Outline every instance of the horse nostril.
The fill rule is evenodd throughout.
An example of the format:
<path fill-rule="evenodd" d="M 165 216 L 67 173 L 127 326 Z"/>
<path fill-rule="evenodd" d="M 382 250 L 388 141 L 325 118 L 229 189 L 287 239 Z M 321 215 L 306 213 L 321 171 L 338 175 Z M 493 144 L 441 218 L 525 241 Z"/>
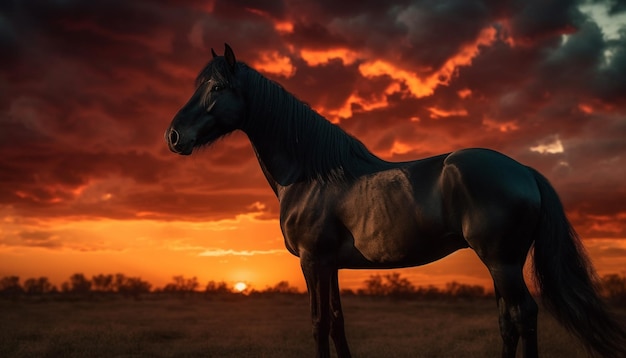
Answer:
<path fill-rule="evenodd" d="M 180 137 L 178 133 L 175 129 L 171 129 L 169 133 L 169 141 L 172 146 L 175 146 L 178 142 L 180 138 Z"/>

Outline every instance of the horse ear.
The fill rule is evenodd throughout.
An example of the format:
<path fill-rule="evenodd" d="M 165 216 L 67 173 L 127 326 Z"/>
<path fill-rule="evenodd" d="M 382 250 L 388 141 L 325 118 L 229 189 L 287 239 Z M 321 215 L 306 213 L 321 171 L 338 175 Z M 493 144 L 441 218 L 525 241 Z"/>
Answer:
<path fill-rule="evenodd" d="M 213 48 L 211 48 L 211 52 L 214 59 L 215 58 L 219 56 L 217 55 Z"/>
<path fill-rule="evenodd" d="M 231 72 L 234 72 L 236 67 L 236 59 L 233 51 L 230 46 L 226 43 L 225 44 L 225 49 L 224 56 L 231 70 Z"/>

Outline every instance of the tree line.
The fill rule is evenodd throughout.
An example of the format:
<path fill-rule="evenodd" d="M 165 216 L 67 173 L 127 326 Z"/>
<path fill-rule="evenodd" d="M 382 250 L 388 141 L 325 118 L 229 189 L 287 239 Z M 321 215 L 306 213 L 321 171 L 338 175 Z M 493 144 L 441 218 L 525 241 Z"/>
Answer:
<path fill-rule="evenodd" d="M 211 295 L 216 294 L 245 294 L 266 293 L 301 294 L 297 288 L 292 286 L 286 281 L 281 281 L 260 291 L 250 288 L 243 291 L 238 291 L 231 285 L 224 281 L 209 281 L 206 285 L 202 286 L 196 277 L 187 278 L 181 275 L 173 276 L 171 282 L 161 287 L 155 287 L 150 283 L 138 277 L 130 277 L 121 273 L 113 274 L 101 274 L 95 275 L 90 278 L 81 273 L 75 273 L 58 287 L 50 282 L 47 277 L 29 278 L 22 283 L 19 276 L 6 276 L 0 279 L 0 297 L 13 299 L 25 296 L 53 296 L 78 298 L 83 297 L 110 296 L 117 295 L 136 298 L 150 294 L 171 294 L 183 297 L 203 293 Z"/>
<path fill-rule="evenodd" d="M 383 275 L 373 275 L 365 281 L 363 287 L 354 291 L 351 290 L 343 291 L 344 294 L 350 294 L 370 296 L 381 296 L 397 298 L 447 299 L 475 299 L 495 296 L 493 291 L 487 291 L 484 286 L 463 284 L 455 281 L 447 283 L 443 289 L 432 285 L 426 286 L 415 286 L 406 278 L 397 273 L 391 273 Z M 598 287 L 600 294 L 610 302 L 619 306 L 626 307 L 626 272 L 619 274 L 610 274 L 602 276 L 598 282 Z"/>
<path fill-rule="evenodd" d="M 118 295 L 138 299 L 144 295 L 155 295 L 159 294 L 174 295 L 182 297 L 201 294 L 212 295 L 242 294 L 304 294 L 292 286 L 285 280 L 261 290 L 248 288 L 242 292 L 236 291 L 233 286 L 224 281 L 210 281 L 203 287 L 196 277 L 187 278 L 181 275 L 173 276 L 171 282 L 160 288 L 155 288 L 148 282 L 138 277 L 130 277 L 120 273 L 95 275 L 90 278 L 81 273 L 75 273 L 59 287 L 52 284 L 47 277 L 30 278 L 21 283 L 19 276 L 6 276 L 0 279 L 0 297 L 16 299 L 23 296 L 34 296 L 55 295 L 61 297 L 74 297 L 74 298 Z M 396 272 L 383 275 L 372 275 L 363 282 L 363 286 L 355 290 L 349 289 L 342 290 L 342 295 L 351 295 L 398 298 L 439 299 L 475 299 L 493 296 L 493 292 L 486 290 L 484 286 L 463 284 L 455 281 L 447 283 L 442 289 L 433 285 L 425 286 L 416 286 L 409 280 Z M 617 305 L 626 306 L 626 274 L 610 274 L 602 277 L 599 283 L 602 295 Z"/>
<path fill-rule="evenodd" d="M 371 296 L 412 299 L 447 299 L 451 298 L 458 299 L 475 299 L 493 297 L 493 292 L 486 290 L 482 285 L 473 285 L 465 284 L 454 281 L 448 283 L 442 288 L 433 285 L 423 286 L 416 286 L 409 280 L 396 272 L 383 275 L 378 274 L 369 276 L 369 279 L 365 280 L 362 287 L 356 290 L 342 290 L 343 295 L 350 295 Z"/>

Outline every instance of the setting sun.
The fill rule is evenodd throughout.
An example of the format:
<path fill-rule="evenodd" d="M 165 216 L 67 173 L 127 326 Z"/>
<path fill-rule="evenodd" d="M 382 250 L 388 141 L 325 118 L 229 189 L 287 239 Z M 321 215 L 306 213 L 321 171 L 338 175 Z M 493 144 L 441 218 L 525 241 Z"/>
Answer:
<path fill-rule="evenodd" d="M 248 286 L 246 283 L 242 282 L 237 282 L 234 286 L 235 291 L 240 292 L 242 292 L 246 290 Z"/>

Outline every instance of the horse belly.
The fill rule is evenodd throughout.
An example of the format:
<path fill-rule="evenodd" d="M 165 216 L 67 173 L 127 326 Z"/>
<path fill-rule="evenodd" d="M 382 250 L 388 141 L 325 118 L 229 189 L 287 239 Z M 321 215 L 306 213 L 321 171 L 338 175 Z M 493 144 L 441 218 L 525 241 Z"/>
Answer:
<path fill-rule="evenodd" d="M 420 255 L 418 227 L 413 223 L 407 224 L 408 218 L 406 216 L 398 218 L 405 223 L 399 226 L 389 223 L 381 223 L 380 219 L 374 224 L 348 228 L 350 232 L 350 238 L 342 247 L 340 251 L 340 261 L 344 262 L 346 266 L 351 267 L 357 266 L 367 268 L 383 267 L 390 266 L 410 266 L 418 264 L 421 260 Z"/>
<path fill-rule="evenodd" d="M 344 268 L 386 268 L 414 266 L 434 261 L 457 249 L 461 244 L 451 245 L 443 227 L 440 202 L 434 190 L 422 197 L 414 190 L 407 176 L 401 169 L 377 174 L 357 182 L 340 204 L 340 218 L 347 232 L 341 243 L 338 260 Z"/>

